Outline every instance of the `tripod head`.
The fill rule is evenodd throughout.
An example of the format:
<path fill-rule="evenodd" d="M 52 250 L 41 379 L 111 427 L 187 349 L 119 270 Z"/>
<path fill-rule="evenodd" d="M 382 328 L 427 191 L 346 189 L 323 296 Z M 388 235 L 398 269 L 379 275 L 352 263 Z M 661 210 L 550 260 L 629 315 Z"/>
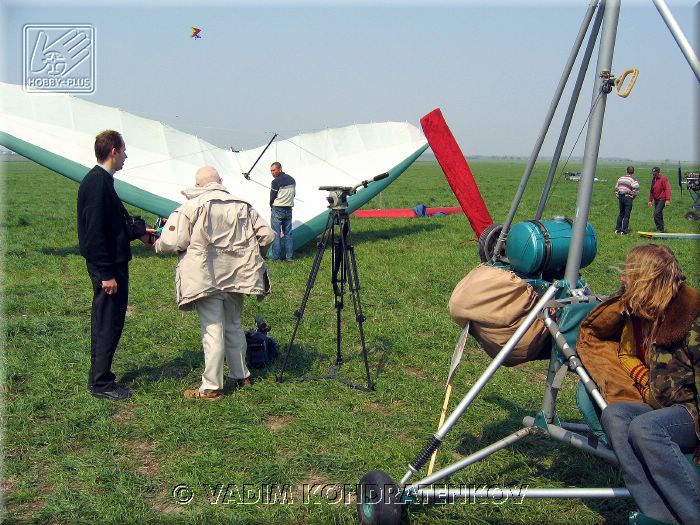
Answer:
<path fill-rule="evenodd" d="M 319 187 L 319 190 L 329 192 L 327 199 L 330 209 L 335 210 L 346 210 L 348 206 L 347 200 L 349 196 L 354 195 L 359 187 L 367 187 L 370 183 L 381 180 L 388 177 L 389 173 L 383 173 L 371 179 L 363 181 L 354 187 L 344 186 L 325 186 Z"/>
<path fill-rule="evenodd" d="M 345 210 L 348 206 L 347 198 L 354 193 L 353 188 L 349 187 L 333 186 L 323 186 L 318 189 L 330 192 L 326 198 L 329 204 L 329 208 L 333 210 Z"/>

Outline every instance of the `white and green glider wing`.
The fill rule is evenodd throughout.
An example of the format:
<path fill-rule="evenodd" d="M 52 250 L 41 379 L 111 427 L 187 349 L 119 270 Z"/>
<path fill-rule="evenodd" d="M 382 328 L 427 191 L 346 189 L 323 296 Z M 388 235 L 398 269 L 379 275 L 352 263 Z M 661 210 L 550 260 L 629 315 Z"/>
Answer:
<path fill-rule="evenodd" d="M 116 108 L 96 104 L 65 94 L 25 93 L 20 86 L 0 82 L 0 144 L 13 151 L 58 173 L 78 182 L 95 163 L 93 147 L 95 137 L 101 130 L 112 129 L 121 132 L 126 141 L 128 158 L 123 169 L 115 175 L 117 193 L 126 202 L 160 216 L 167 216 L 185 199 L 180 190 L 194 185 L 194 173 L 199 167 L 209 164 L 218 169 L 227 188 L 234 194 L 248 201 L 265 217 L 269 217 L 270 164 L 278 160 L 297 182 L 294 215 L 294 243 L 297 248 L 307 243 L 321 232 L 326 223 L 327 211 L 326 193 L 318 190 L 319 186 L 352 186 L 387 171 L 390 177 L 361 189 L 349 199 L 349 213 L 360 207 L 394 180 L 428 147 L 421 132 L 412 124 L 392 122 L 355 125 L 300 135 L 272 143 L 247 179 L 241 174 L 249 170 L 264 148 L 234 152 L 217 147 L 195 136 L 184 133 L 160 122 L 136 116 Z"/>

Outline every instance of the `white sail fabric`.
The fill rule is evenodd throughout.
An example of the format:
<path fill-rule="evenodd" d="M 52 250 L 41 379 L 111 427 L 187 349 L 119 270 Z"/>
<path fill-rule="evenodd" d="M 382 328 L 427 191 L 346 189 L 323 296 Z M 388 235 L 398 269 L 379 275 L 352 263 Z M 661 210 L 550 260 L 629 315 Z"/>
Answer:
<path fill-rule="evenodd" d="M 116 108 L 100 105 L 65 94 L 25 93 L 20 86 L 0 82 L 0 144 L 75 180 L 81 180 L 80 169 L 86 171 L 95 164 L 93 145 L 95 136 L 104 129 L 118 130 L 126 141 L 128 158 L 123 169 L 114 178 L 141 191 L 131 192 L 129 199 L 120 194 L 124 200 L 153 213 L 163 214 L 163 199 L 172 203 L 171 209 L 185 200 L 180 190 L 194 185 L 194 174 L 199 167 L 209 164 L 218 168 L 225 185 L 232 193 L 248 201 L 264 216 L 269 216 L 270 163 L 280 161 L 285 171 L 297 181 L 294 215 L 294 229 L 322 215 L 327 208 L 326 193 L 317 189 L 324 185 L 352 186 L 381 173 L 390 172 L 389 180 L 374 184 L 384 187 L 398 176 L 428 146 L 422 133 L 412 124 L 391 122 L 371 124 L 360 124 L 301 135 L 275 142 L 270 146 L 246 181 L 242 173 L 248 171 L 265 147 L 233 153 L 215 146 L 195 136 L 184 133 L 160 122 L 139 117 Z M 371 187 L 358 191 L 352 207 L 358 208 L 378 192 Z M 148 193 L 162 198 L 160 207 L 151 204 Z M 319 234 L 319 227 L 314 227 L 314 234 Z"/>

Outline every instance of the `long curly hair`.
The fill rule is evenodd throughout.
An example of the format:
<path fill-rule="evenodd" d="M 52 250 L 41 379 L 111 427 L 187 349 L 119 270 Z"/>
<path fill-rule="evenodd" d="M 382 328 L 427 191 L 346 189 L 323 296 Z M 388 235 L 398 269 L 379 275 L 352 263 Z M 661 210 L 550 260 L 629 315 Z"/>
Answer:
<path fill-rule="evenodd" d="M 621 300 L 628 314 L 634 315 L 650 322 L 650 330 L 646 337 L 654 337 L 666 309 L 678 292 L 681 283 L 685 280 L 685 276 L 673 252 L 664 245 L 656 244 L 644 244 L 635 247 L 628 253 L 623 274 L 624 290 Z"/>

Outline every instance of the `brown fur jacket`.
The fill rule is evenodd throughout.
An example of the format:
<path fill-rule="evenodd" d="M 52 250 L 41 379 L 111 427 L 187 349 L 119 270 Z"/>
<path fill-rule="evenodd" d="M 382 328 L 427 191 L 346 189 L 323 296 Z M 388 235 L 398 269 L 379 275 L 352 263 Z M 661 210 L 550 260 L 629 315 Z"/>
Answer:
<path fill-rule="evenodd" d="M 649 385 L 655 398 L 661 406 L 681 405 L 688 409 L 695 422 L 696 434 L 700 439 L 700 418 L 698 404 L 698 392 L 700 388 L 700 293 L 692 287 L 683 284 L 665 312 L 649 354 L 650 380 Z M 597 306 L 581 323 L 577 344 L 577 353 L 605 399 L 609 403 L 624 401 L 643 402 L 641 396 L 632 379 L 621 367 L 617 351 L 626 317 L 618 295 Z M 696 452 L 696 460 L 700 458 L 700 447 Z"/>

